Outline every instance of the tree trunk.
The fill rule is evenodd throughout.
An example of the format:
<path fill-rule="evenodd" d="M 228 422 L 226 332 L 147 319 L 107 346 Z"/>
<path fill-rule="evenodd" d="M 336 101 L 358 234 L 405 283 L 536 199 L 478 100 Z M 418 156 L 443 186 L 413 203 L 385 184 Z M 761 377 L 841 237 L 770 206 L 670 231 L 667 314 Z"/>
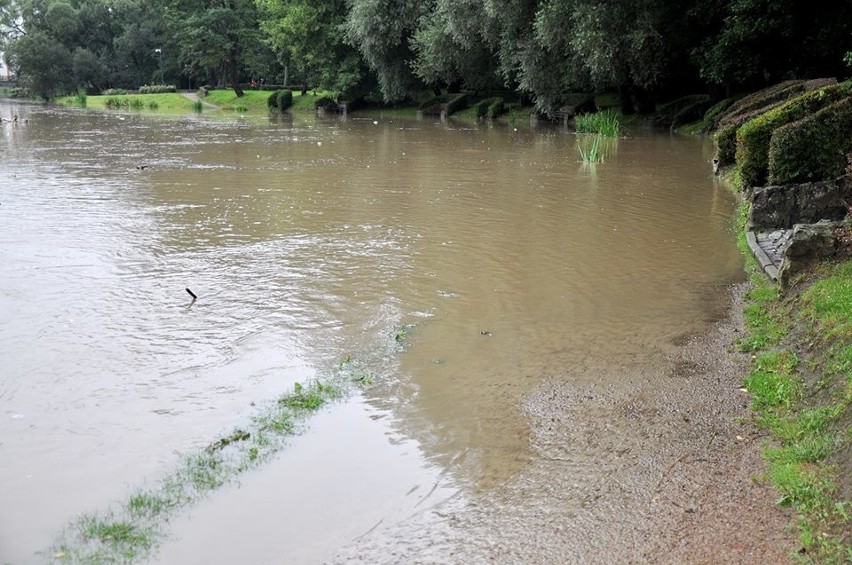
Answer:
<path fill-rule="evenodd" d="M 289 86 L 289 64 L 285 64 L 287 65 L 284 65 L 284 78 L 283 83 L 284 88 L 288 88 Z"/>
<path fill-rule="evenodd" d="M 232 85 L 237 97 L 242 97 L 244 93 L 239 83 L 239 79 L 237 70 L 237 66 L 236 53 L 230 52 L 228 60 L 228 68 Z"/>

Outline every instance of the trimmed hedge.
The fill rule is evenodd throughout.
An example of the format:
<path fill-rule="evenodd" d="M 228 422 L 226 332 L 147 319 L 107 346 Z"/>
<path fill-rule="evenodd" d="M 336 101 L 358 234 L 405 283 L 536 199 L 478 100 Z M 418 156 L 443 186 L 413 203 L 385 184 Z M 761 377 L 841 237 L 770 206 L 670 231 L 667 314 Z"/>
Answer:
<path fill-rule="evenodd" d="M 769 149 L 773 131 L 782 126 L 801 119 L 835 102 L 852 94 L 852 84 L 842 83 L 810 91 L 752 119 L 741 126 L 736 132 L 736 160 L 744 187 L 749 188 L 764 185 L 769 178 Z"/>
<path fill-rule="evenodd" d="M 332 98 L 327 96 L 322 96 L 324 97 L 317 98 L 314 103 L 315 108 L 331 108 L 337 106 L 337 102 Z"/>
<path fill-rule="evenodd" d="M 291 90 L 279 90 L 277 96 L 277 104 L 278 110 L 282 112 L 286 110 L 292 106 L 293 102 L 293 95 Z"/>
<path fill-rule="evenodd" d="M 755 92 L 744 97 L 732 104 L 729 110 L 720 116 L 717 125 L 719 127 L 736 122 L 742 123 L 740 117 L 785 100 L 803 92 L 806 80 L 789 80 Z"/>
<path fill-rule="evenodd" d="M 472 107 L 473 111 L 477 118 L 483 118 L 487 117 L 488 113 L 488 107 L 498 98 L 486 98 L 475 103 Z"/>
<path fill-rule="evenodd" d="M 730 107 L 734 103 L 740 98 L 736 97 L 730 97 L 722 100 L 709 108 L 705 113 L 703 119 L 703 131 L 708 132 L 714 130 L 716 127 L 716 122 L 718 117 L 726 112 Z"/>
<path fill-rule="evenodd" d="M 460 110 L 467 108 L 470 95 L 469 93 L 461 93 L 453 97 L 447 102 L 445 110 L 446 110 L 446 115 L 448 116 Z"/>
<path fill-rule="evenodd" d="M 684 106 L 673 115 L 671 127 L 675 127 L 684 124 L 695 122 L 702 120 L 710 105 L 710 100 L 709 96 L 696 97 L 688 104 Z"/>
<path fill-rule="evenodd" d="M 418 109 L 422 111 L 430 109 L 435 106 L 445 103 L 448 99 L 447 95 L 440 95 L 438 96 L 434 96 L 426 100 L 419 104 Z"/>
<path fill-rule="evenodd" d="M 506 112 L 507 110 L 506 106 L 502 98 L 496 98 L 488 107 L 487 114 L 490 119 L 495 119 Z"/>
<path fill-rule="evenodd" d="M 832 179 L 842 175 L 847 164 L 848 155 L 852 150 L 852 138 L 849 134 L 852 129 L 852 95 L 796 122 L 788 124 L 777 129 L 772 136 L 769 151 L 769 179 L 771 184 L 788 184 Z"/>
<path fill-rule="evenodd" d="M 173 85 L 144 85 L 139 87 L 139 94 L 150 94 L 171 93 L 175 93 L 177 88 Z"/>
<path fill-rule="evenodd" d="M 276 111 L 278 108 L 278 95 L 280 91 L 276 90 L 271 93 L 267 98 L 267 106 L 270 111 Z"/>
<path fill-rule="evenodd" d="M 117 88 L 111 88 L 109 89 L 103 90 L 100 94 L 104 96 L 110 96 L 127 95 L 128 93 L 127 89 Z"/>
<path fill-rule="evenodd" d="M 270 111 L 284 111 L 292 106 L 293 100 L 292 91 L 288 90 L 275 90 L 267 98 L 267 106 Z"/>
<path fill-rule="evenodd" d="M 724 127 L 718 131 L 715 137 L 717 148 L 717 153 L 716 157 L 718 161 L 718 166 L 722 167 L 734 164 L 736 159 L 736 134 L 739 124 L 733 124 Z"/>

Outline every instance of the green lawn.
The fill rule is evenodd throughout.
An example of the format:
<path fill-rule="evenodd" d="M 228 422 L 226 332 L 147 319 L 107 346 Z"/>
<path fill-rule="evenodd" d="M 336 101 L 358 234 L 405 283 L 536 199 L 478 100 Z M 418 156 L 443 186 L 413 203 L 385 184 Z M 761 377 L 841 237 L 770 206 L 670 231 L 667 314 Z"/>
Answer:
<path fill-rule="evenodd" d="M 105 110 L 116 109 L 175 114 L 196 112 L 195 103 L 180 93 L 167 93 L 163 94 L 137 94 L 102 96 L 87 96 L 85 107 L 90 109 Z M 201 112 L 237 112 L 256 115 L 268 113 L 267 99 L 273 93 L 269 91 L 246 90 L 241 98 L 231 89 L 211 90 L 208 95 L 201 98 L 205 104 Z M 303 97 L 299 91 L 293 91 L 293 105 L 289 111 L 293 113 L 315 113 L 315 102 L 318 98 L 331 94 L 324 91 L 311 91 Z M 58 97 L 55 102 L 62 105 L 79 107 L 80 103 L 77 96 Z"/>
<path fill-rule="evenodd" d="M 193 102 L 179 93 L 164 93 L 160 94 L 145 94 L 98 96 L 86 96 L 86 108 L 103 110 L 114 109 L 167 113 L 187 113 L 195 111 Z M 58 104 L 69 106 L 80 106 L 76 96 L 59 97 L 54 101 Z"/>

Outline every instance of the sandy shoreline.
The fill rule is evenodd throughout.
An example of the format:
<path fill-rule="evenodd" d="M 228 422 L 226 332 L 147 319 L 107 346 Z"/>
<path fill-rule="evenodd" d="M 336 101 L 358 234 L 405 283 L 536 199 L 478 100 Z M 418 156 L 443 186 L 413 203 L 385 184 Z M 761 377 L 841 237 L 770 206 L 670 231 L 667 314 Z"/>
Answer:
<path fill-rule="evenodd" d="M 748 395 L 740 390 L 749 357 L 734 351 L 733 342 L 742 328 L 742 300 L 745 284 L 727 289 L 727 314 L 704 334 L 676 342 L 665 353 L 669 366 L 650 369 L 666 373 L 649 376 L 647 367 L 625 376 L 623 386 L 576 385 L 552 378 L 524 403 L 532 425 L 533 462 L 507 483 L 470 499 L 466 506 L 450 501 L 433 509 L 430 517 L 423 516 L 360 541 L 340 553 L 333 563 L 362 559 L 370 562 L 535 563 L 696 563 L 766 564 L 787 562 L 789 553 L 798 549 L 794 535 L 785 530 L 793 514 L 776 505 L 777 494 L 761 476 L 767 469 L 760 453 L 767 437 L 753 424 Z"/>

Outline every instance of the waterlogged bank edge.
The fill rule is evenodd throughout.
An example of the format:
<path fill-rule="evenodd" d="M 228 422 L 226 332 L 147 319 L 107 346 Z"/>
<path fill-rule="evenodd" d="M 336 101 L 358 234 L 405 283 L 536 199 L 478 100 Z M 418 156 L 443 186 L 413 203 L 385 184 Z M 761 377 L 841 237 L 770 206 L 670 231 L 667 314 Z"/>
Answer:
<path fill-rule="evenodd" d="M 307 430 L 310 417 L 322 408 L 334 402 L 343 400 L 373 384 L 380 376 L 374 368 L 377 360 L 392 354 L 403 353 L 407 344 L 407 334 L 414 326 L 408 325 L 394 331 L 386 343 L 363 355 L 354 357 L 348 355 L 325 375 L 301 384 L 296 382 L 293 389 L 261 405 L 247 424 L 221 436 L 200 450 L 180 455 L 178 465 L 151 486 L 143 486 L 134 490 L 124 499 L 105 509 L 80 515 L 66 526 L 50 547 L 37 553 L 50 563 L 85 564 L 133 563 L 147 559 L 166 537 L 168 520 L 178 513 L 244 473 L 260 466 L 286 447 L 290 438 Z"/>
<path fill-rule="evenodd" d="M 823 264 L 802 278 L 786 294 L 782 294 L 779 286 L 765 277 L 750 252 L 745 239 L 749 202 L 742 200 L 738 211 L 737 224 L 738 244 L 745 257 L 749 283 L 743 312 L 747 335 L 736 342 L 737 349 L 752 355 L 750 368 L 743 385 L 752 396 L 752 409 L 757 413 L 757 424 L 771 433 L 771 440 L 763 452 L 769 468 L 763 479 L 771 482 L 779 494 L 778 504 L 796 511 L 800 549 L 790 559 L 805 563 L 852 563 L 852 502 L 844 498 L 848 490 L 849 457 L 842 456 L 852 442 L 849 414 L 852 410 L 852 259 Z"/>

